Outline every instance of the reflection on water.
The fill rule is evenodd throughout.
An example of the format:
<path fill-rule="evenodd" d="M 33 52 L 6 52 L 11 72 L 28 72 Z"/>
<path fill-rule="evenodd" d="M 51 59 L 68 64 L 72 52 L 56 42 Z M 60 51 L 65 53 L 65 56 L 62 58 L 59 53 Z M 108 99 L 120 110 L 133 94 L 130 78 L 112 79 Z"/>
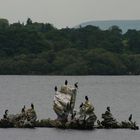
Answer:
<path fill-rule="evenodd" d="M 59 87 L 63 84 L 66 78 L 71 84 L 73 84 L 78 81 L 79 83 L 79 89 L 77 97 L 76 106 L 77 109 L 79 105 L 84 99 L 84 95 L 88 95 L 93 102 L 95 108 L 95 112 L 100 120 L 101 119 L 101 115 L 105 110 L 106 106 L 110 106 L 114 115 L 117 119 L 122 120 L 128 119 L 129 114 L 133 114 L 134 119 L 140 124 L 140 112 L 139 108 L 140 104 L 140 92 L 139 94 L 140 88 L 140 76 L 0 76 L 0 117 L 2 117 L 5 109 L 9 109 L 9 113 L 18 113 L 21 109 L 23 105 L 26 105 L 27 109 L 32 101 L 35 105 L 35 108 L 37 112 L 39 119 L 51 117 L 51 118 L 55 118 L 56 116 L 52 108 L 52 104 L 54 93 L 54 86 L 57 85 Z M 73 139 L 80 140 L 84 140 L 86 139 L 91 140 L 95 139 L 96 140 L 139 140 L 140 135 L 139 131 L 125 130 L 102 130 L 84 131 L 70 130 L 66 130 L 47 128 L 25 129 L 16 129 L 0 129 L 0 138 L 4 140 L 39 140 L 75 140 Z"/>

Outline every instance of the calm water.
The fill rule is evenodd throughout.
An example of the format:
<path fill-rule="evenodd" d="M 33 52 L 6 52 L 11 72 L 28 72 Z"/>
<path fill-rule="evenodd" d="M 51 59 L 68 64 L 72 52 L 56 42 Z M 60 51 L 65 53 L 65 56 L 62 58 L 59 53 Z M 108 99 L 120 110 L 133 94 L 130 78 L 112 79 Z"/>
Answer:
<path fill-rule="evenodd" d="M 26 105 L 27 108 L 30 107 L 30 103 L 34 103 L 39 119 L 46 118 L 55 118 L 56 116 L 52 108 L 52 102 L 54 94 L 54 87 L 56 84 L 59 88 L 63 83 L 66 78 L 70 84 L 75 84 L 73 83 L 79 81 L 79 87 L 76 104 L 76 108 L 78 108 L 79 104 L 84 100 L 84 96 L 87 95 L 89 96 L 95 107 L 95 112 L 101 121 L 101 113 L 104 113 L 106 106 L 110 106 L 113 114 L 118 120 L 123 120 L 128 119 L 129 114 L 133 113 L 133 119 L 137 121 L 138 125 L 140 125 L 140 76 L 0 76 L 0 117 L 2 117 L 5 109 L 9 109 L 9 113 L 19 113 L 23 105 Z M 13 129 L 0 129 L 0 140 L 84 140 L 88 139 L 89 140 L 140 140 L 140 131 L 126 130 L 120 130 L 122 129 L 114 130 L 97 130 L 87 131 L 67 130 L 63 130 L 51 128 L 22 129 L 17 129 L 11 128 Z"/>

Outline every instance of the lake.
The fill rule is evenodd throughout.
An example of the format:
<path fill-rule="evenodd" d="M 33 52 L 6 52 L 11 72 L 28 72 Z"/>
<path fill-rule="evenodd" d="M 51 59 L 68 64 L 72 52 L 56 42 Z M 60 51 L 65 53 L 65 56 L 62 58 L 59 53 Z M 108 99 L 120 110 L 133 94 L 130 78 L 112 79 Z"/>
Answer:
<path fill-rule="evenodd" d="M 37 114 L 39 119 L 52 118 L 56 118 L 55 114 L 52 107 L 53 103 L 52 103 L 54 95 L 54 86 L 57 85 L 59 89 L 66 79 L 70 82 L 68 83 L 73 85 L 77 80 L 79 84 L 75 109 L 78 109 L 80 104 L 84 101 L 84 96 L 88 94 L 90 101 L 92 101 L 95 107 L 95 112 L 99 120 L 101 120 L 101 114 L 105 112 L 107 106 L 110 106 L 112 113 L 116 119 L 120 120 L 128 120 L 129 115 L 133 113 L 133 118 L 140 126 L 140 76 L 0 76 L 0 119 L 3 116 L 5 109 L 8 109 L 11 114 L 20 112 L 23 105 L 26 105 L 26 108 L 29 108 L 31 103 L 34 103 Z M 47 128 L 25 129 L 19 129 L 12 128 L 8 129 L 0 129 L 0 139 L 3 140 L 87 140 L 140 140 L 140 130 L 136 131 L 132 130 L 123 129 L 97 130 L 88 131 L 72 130 L 64 130 L 52 128 Z"/>

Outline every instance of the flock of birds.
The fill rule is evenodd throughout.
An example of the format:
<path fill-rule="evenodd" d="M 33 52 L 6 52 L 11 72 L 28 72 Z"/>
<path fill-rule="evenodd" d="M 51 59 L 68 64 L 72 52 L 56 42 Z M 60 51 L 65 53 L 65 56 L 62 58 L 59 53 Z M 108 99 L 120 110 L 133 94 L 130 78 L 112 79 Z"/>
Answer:
<path fill-rule="evenodd" d="M 77 81 L 74 85 L 75 88 L 78 89 L 78 83 Z M 55 93 L 58 89 L 57 86 L 54 87 Z M 65 85 L 68 85 L 68 81 L 66 79 L 65 81 Z"/>
<path fill-rule="evenodd" d="M 132 115 L 131 113 L 128 119 L 131 123 L 132 120 Z M 74 85 L 75 88 L 78 89 L 78 83 L 77 81 Z M 56 85 L 54 89 L 55 91 L 56 93 L 58 89 Z M 65 85 L 68 85 L 68 81 L 66 79 L 65 81 Z M 111 112 L 110 111 L 110 107 L 107 107 L 107 111 Z M 86 97 L 84 98 L 88 100 L 88 96 L 84 96 Z M 80 107 L 84 106 L 83 105 L 83 103 L 81 103 Z"/>

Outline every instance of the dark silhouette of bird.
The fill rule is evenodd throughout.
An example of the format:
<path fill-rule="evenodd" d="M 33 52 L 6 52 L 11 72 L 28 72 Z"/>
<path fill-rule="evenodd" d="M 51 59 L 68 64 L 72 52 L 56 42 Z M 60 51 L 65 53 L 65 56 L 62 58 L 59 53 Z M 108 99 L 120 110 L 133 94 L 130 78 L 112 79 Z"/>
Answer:
<path fill-rule="evenodd" d="M 31 103 L 31 108 L 34 109 L 34 105 L 35 104 Z"/>
<path fill-rule="evenodd" d="M 83 103 L 81 103 L 79 107 L 81 108 L 83 105 Z"/>
<path fill-rule="evenodd" d="M 25 105 L 24 105 L 21 111 L 23 114 L 25 111 Z"/>
<path fill-rule="evenodd" d="M 130 122 L 132 119 L 132 115 L 131 113 L 128 119 Z"/>
<path fill-rule="evenodd" d="M 55 86 L 54 90 L 57 91 L 57 86 Z"/>
<path fill-rule="evenodd" d="M 68 85 L 68 81 L 66 79 L 65 81 L 65 85 Z"/>
<path fill-rule="evenodd" d="M 110 107 L 107 107 L 107 111 L 111 112 L 110 111 Z"/>
<path fill-rule="evenodd" d="M 7 119 L 7 115 L 5 113 L 3 116 L 3 119 Z"/>
<path fill-rule="evenodd" d="M 8 110 L 5 110 L 5 114 L 3 116 L 4 119 L 6 119 L 8 115 Z"/>
<path fill-rule="evenodd" d="M 77 81 L 74 85 L 76 89 L 77 88 L 78 90 L 78 83 Z"/>
<path fill-rule="evenodd" d="M 87 95 L 86 97 L 85 95 L 85 100 L 89 101 L 87 100 L 89 100 Z"/>
<path fill-rule="evenodd" d="M 9 114 L 8 113 L 8 110 L 5 110 L 5 115 Z"/>

